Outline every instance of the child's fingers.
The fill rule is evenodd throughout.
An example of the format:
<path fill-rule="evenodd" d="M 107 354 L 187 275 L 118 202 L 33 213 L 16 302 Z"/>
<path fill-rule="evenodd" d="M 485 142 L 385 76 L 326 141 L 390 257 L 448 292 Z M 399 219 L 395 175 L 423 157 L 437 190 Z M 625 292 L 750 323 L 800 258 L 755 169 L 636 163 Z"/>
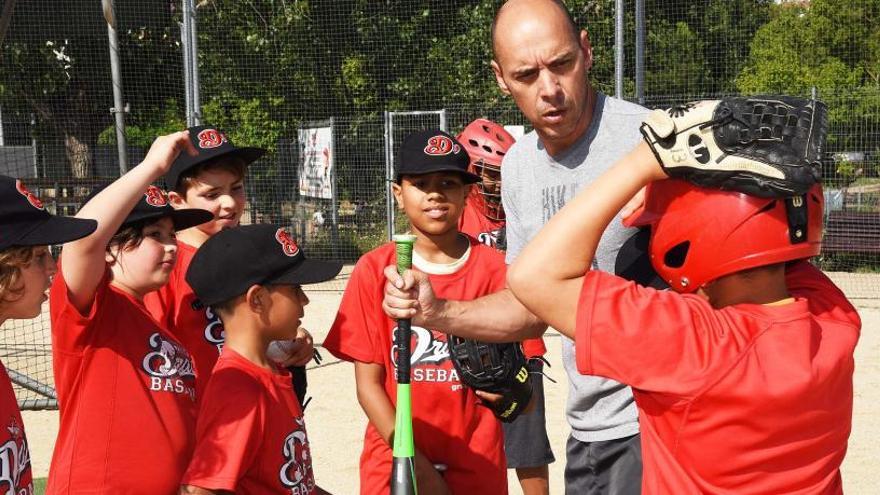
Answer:
<path fill-rule="evenodd" d="M 194 145 L 189 137 L 189 130 L 183 130 L 177 134 L 182 134 L 183 140 L 182 138 L 181 149 L 185 150 L 190 156 L 197 156 L 199 152 Z"/>
<path fill-rule="evenodd" d="M 646 188 L 644 187 L 638 191 L 621 210 L 621 218 L 625 220 L 637 210 L 644 205 Z"/>

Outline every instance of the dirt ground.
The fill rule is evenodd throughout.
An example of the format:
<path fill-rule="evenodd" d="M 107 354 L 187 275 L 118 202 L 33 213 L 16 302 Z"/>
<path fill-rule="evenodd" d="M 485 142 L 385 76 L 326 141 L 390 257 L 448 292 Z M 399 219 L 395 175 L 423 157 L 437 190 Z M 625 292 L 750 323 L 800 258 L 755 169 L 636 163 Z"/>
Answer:
<path fill-rule="evenodd" d="M 357 468 L 366 420 L 356 400 L 353 382 L 353 365 L 336 360 L 325 351 L 323 364 L 312 368 L 309 374 L 310 393 L 314 398 L 307 410 L 307 423 L 318 484 L 335 494 L 357 494 L 358 480 Z M 845 493 L 852 495 L 872 495 L 877 493 L 880 482 L 876 463 L 880 455 L 880 298 L 854 300 L 863 320 L 862 335 L 856 350 L 855 396 L 853 422 L 848 453 L 842 468 Z M 551 494 L 563 494 L 564 445 L 569 429 L 564 416 L 564 406 L 567 390 L 566 378 L 561 366 L 560 351 L 560 336 L 553 332 L 547 334 L 548 359 L 554 366 L 548 372 L 558 383 L 545 382 L 547 418 L 549 434 L 557 459 L 551 466 Z M 23 412 L 30 447 L 35 477 L 46 477 L 57 427 L 57 411 Z M 316 336 L 316 342 L 322 342 L 333 319 L 341 294 L 338 290 L 345 283 L 339 281 L 329 286 L 307 292 L 312 302 L 307 308 L 304 324 Z M 509 480 L 512 494 L 521 493 L 512 471 Z M 864 284 L 852 294 L 862 296 Z M 880 288 L 880 279 L 870 285 Z M 840 285 L 848 292 L 845 281 Z"/>

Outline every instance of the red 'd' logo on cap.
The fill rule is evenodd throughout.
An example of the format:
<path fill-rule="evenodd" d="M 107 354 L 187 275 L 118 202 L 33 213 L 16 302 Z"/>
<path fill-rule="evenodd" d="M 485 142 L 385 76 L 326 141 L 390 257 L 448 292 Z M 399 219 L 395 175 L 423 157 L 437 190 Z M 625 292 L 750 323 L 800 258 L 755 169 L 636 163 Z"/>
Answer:
<path fill-rule="evenodd" d="M 197 135 L 199 147 L 203 149 L 210 149 L 218 147 L 228 140 L 222 132 L 215 129 L 204 129 Z"/>
<path fill-rule="evenodd" d="M 282 246 L 284 254 L 290 257 L 296 256 L 299 252 L 299 248 L 293 238 L 287 232 L 282 229 L 278 229 L 275 234 L 275 238 L 279 243 Z"/>
<path fill-rule="evenodd" d="M 441 135 L 430 137 L 424 151 L 425 153 L 432 156 L 443 156 L 452 153 L 458 153 L 460 148 L 451 138 Z"/>
<path fill-rule="evenodd" d="M 44 205 L 40 199 L 28 190 L 20 180 L 16 180 L 16 190 L 25 197 L 32 206 L 38 209 L 44 209 Z"/>
<path fill-rule="evenodd" d="M 153 185 L 149 185 L 145 193 L 145 201 L 150 205 L 156 207 L 162 207 L 167 205 L 167 199 L 164 192 L 160 189 Z"/>

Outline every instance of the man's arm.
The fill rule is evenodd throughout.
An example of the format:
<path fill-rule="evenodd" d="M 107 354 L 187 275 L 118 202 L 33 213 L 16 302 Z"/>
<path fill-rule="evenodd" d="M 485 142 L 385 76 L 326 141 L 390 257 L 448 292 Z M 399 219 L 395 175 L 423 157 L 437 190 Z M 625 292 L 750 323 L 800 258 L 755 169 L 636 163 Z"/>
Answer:
<path fill-rule="evenodd" d="M 455 301 L 436 298 L 427 275 L 416 271 L 406 271 L 403 276 L 398 275 L 396 267 L 392 265 L 385 268 L 386 283 L 383 309 L 389 317 L 396 319 L 411 318 L 414 324 L 430 329 L 485 342 L 514 342 L 541 336 L 548 327 L 516 299 L 508 288 L 470 301 Z"/>
<path fill-rule="evenodd" d="M 651 181 L 666 178 L 665 174 L 647 144 L 643 142 L 581 192 L 547 223 L 511 265 L 507 273 L 508 286 L 518 300 L 539 318 L 570 338 L 574 338 L 578 300 L 584 276 L 589 270 L 599 242 L 606 227 L 639 190 Z"/>

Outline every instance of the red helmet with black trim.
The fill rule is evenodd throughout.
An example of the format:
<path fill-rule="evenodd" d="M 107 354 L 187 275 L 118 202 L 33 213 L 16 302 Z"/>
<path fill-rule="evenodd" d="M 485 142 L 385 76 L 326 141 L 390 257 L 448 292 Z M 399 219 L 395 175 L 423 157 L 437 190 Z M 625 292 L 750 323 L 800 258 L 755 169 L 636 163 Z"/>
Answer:
<path fill-rule="evenodd" d="M 465 148 L 470 158 L 469 172 L 480 176 L 484 179 L 480 184 L 480 190 L 487 203 L 487 217 L 498 222 L 505 218 L 501 197 L 501 165 L 503 157 L 516 140 L 501 125 L 483 118 L 472 121 L 456 138 Z"/>
<path fill-rule="evenodd" d="M 644 206 L 623 221 L 628 226 L 651 226 L 651 236 L 648 249 L 653 267 L 664 280 L 677 292 L 692 293 L 709 282 L 723 276 L 747 269 L 815 256 L 819 253 L 821 246 L 824 201 L 821 187 L 818 183 L 804 195 L 781 199 L 755 197 L 737 192 L 702 188 L 680 180 L 668 179 L 651 183 L 647 188 Z"/>

